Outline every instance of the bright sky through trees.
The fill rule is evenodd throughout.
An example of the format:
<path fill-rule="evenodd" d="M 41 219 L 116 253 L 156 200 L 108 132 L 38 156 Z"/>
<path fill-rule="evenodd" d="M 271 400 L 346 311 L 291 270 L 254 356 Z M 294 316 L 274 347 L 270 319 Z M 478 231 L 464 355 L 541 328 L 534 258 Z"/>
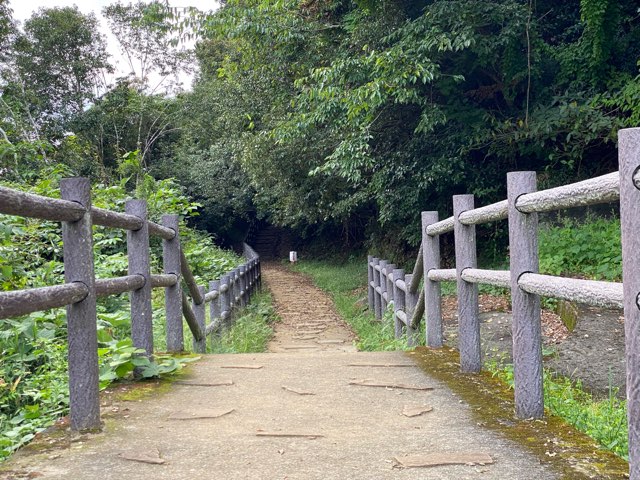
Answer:
<path fill-rule="evenodd" d="M 119 76 L 127 74 L 129 70 L 127 63 L 122 56 L 119 51 L 117 42 L 115 38 L 110 32 L 106 20 L 102 14 L 102 9 L 112 3 L 116 3 L 117 0 L 11 0 L 9 2 L 10 7 L 13 11 L 13 18 L 22 23 L 27 19 L 36 11 L 41 8 L 77 6 L 81 12 L 86 14 L 93 12 L 97 17 L 100 23 L 102 33 L 106 36 L 108 45 L 108 50 L 116 70 L 115 76 Z M 172 7 L 184 7 L 189 6 L 197 8 L 202 11 L 215 10 L 220 6 L 215 0 L 170 0 L 169 3 Z M 184 78 L 180 78 L 188 89 L 190 82 L 190 77 L 185 74 Z M 127 4 L 131 2 L 125 0 L 121 2 Z"/>

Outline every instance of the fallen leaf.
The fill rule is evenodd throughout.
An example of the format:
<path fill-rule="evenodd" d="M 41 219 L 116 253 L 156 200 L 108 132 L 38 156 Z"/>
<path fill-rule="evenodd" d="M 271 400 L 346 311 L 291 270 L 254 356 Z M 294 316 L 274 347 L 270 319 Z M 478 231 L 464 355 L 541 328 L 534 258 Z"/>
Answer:
<path fill-rule="evenodd" d="M 410 364 L 392 364 L 370 363 L 352 363 L 347 365 L 347 366 L 358 367 L 387 367 L 385 368 L 394 367 L 412 367 L 416 365 Z"/>
<path fill-rule="evenodd" d="M 447 465 L 482 465 L 493 464 L 494 460 L 489 454 L 483 453 L 434 453 L 430 454 L 421 454 L 398 456 L 394 457 L 398 464 L 404 468 L 419 467 L 429 467 Z"/>
<path fill-rule="evenodd" d="M 261 365 L 252 365 L 246 364 L 248 365 L 224 365 L 219 368 L 232 369 L 261 369 L 264 367 Z"/>
<path fill-rule="evenodd" d="M 203 383 L 193 382 L 179 381 L 173 382 L 174 384 L 186 386 L 197 386 L 208 387 L 225 386 L 229 386 L 234 384 L 235 383 L 231 380 L 225 380 L 227 381 L 223 381 L 208 383 Z"/>
<path fill-rule="evenodd" d="M 206 409 L 195 412 L 175 412 L 171 414 L 168 418 L 170 420 L 182 420 L 203 419 L 218 418 L 228 414 L 234 411 L 236 409 Z"/>
<path fill-rule="evenodd" d="M 123 459 L 142 463 L 160 465 L 166 463 L 165 459 L 160 458 L 160 452 L 156 449 L 155 451 L 145 452 L 124 452 L 119 454 L 118 456 Z"/>
<path fill-rule="evenodd" d="M 358 381 L 353 381 L 349 382 L 349 385 L 354 385 L 372 387 L 377 387 L 395 389 L 399 389 L 420 390 L 422 391 L 433 390 L 433 387 L 413 385 L 404 384 L 388 383 L 383 383 L 366 380 L 362 380 Z"/>
<path fill-rule="evenodd" d="M 303 438 L 314 439 L 324 437 L 324 435 L 318 434 L 294 433 L 270 432 L 258 431 L 255 436 L 262 437 L 272 437 L 295 438 Z"/>
<path fill-rule="evenodd" d="M 422 405 L 424 406 L 404 406 L 402 414 L 407 417 L 413 417 L 421 415 L 425 413 L 433 411 L 433 406 Z"/>
<path fill-rule="evenodd" d="M 283 389 L 290 392 L 295 393 L 299 395 L 315 395 L 315 393 L 313 392 L 295 388 L 294 387 L 282 386 L 282 390 Z"/>

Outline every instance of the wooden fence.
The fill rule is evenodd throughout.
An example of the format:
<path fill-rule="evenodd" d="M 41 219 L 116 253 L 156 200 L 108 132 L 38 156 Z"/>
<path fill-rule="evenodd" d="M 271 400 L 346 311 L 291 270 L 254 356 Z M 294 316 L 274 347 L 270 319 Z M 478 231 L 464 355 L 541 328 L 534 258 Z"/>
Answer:
<path fill-rule="evenodd" d="M 475 209 L 473 195 L 457 195 L 453 197 L 453 216 L 440 221 L 436 211 L 422 212 L 422 242 L 412 275 L 407 275 L 388 261 L 372 257 L 368 257 L 369 305 L 379 320 L 387 304 L 393 300 L 395 331 L 398 337 L 406 330 L 409 346 L 417 344 L 416 334 L 424 313 L 426 318 L 426 345 L 439 348 L 443 345 L 440 281 L 453 281 L 457 282 L 460 363 L 462 372 L 478 372 L 481 368 L 480 328 L 478 312 L 478 283 L 511 288 L 513 319 L 512 325 L 515 405 L 517 417 L 525 419 L 542 417 L 544 413 L 542 347 L 539 295 L 604 307 L 624 308 L 625 323 L 630 475 L 631 480 L 640 480 L 640 127 L 619 131 L 619 171 L 589 180 L 536 192 L 536 172 L 512 172 L 507 175 L 507 200 Z M 611 202 L 620 201 L 623 259 L 623 283 L 583 280 L 538 274 L 538 213 Z M 508 219 L 510 271 L 494 271 L 477 268 L 475 225 Z M 452 231 L 454 231 L 456 269 L 440 269 L 439 236 Z"/>
<path fill-rule="evenodd" d="M 100 428 L 100 418 L 97 341 L 96 298 L 130 292 L 132 343 L 151 357 L 154 351 L 153 340 L 151 290 L 155 288 L 165 288 L 166 340 L 168 352 L 184 351 L 183 315 L 192 334 L 194 351 L 205 353 L 207 336 L 230 322 L 234 308 L 246 305 L 261 283 L 260 257 L 247 245 L 243 245 L 246 263 L 210 283 L 207 289 L 197 284 L 180 244 L 177 215 L 163 215 L 161 225 L 148 220 L 145 200 L 131 200 L 126 203 L 125 214 L 92 207 L 90 181 L 85 178 L 67 178 L 60 182 L 61 199 L 49 198 L 0 187 L 0 214 L 6 214 L 62 222 L 65 281 L 63 285 L 4 292 L 0 292 L 0 318 L 14 317 L 42 310 L 67 306 L 67 315 L 70 405 L 71 428 L 75 431 Z M 127 230 L 128 276 L 96 280 L 94 273 L 93 224 Z M 149 236 L 161 237 L 163 246 L 163 274 L 150 273 Z M 205 325 L 205 303 L 210 303 L 210 325 Z M 186 284 L 191 302 L 182 288 L 182 281 Z"/>

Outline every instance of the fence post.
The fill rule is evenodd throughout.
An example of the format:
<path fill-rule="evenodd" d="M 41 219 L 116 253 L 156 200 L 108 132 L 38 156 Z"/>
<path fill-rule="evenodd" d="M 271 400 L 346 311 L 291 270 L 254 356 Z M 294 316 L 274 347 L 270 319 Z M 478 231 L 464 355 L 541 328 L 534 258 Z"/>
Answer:
<path fill-rule="evenodd" d="M 406 328 L 407 336 L 407 346 L 412 347 L 418 345 L 417 333 L 417 329 L 411 327 L 411 321 L 418 298 L 419 293 L 411 293 L 409 287 L 410 284 L 413 278 L 413 274 L 407 274 L 405 277 L 405 282 L 407 286 L 407 291 L 405 299 L 405 311 L 407 319 L 407 324 Z"/>
<path fill-rule="evenodd" d="M 379 264 L 380 268 L 380 286 L 381 294 L 380 292 L 381 302 L 381 314 L 384 315 L 388 303 L 386 299 L 385 301 L 384 295 L 386 291 L 387 281 L 386 271 L 387 267 L 387 260 L 380 260 Z"/>
<path fill-rule="evenodd" d="M 626 372 L 627 408 L 629 431 L 629 452 L 630 480 L 640 480 L 640 426 L 638 420 L 640 416 L 640 218 L 637 214 L 640 210 L 640 186 L 633 178 L 640 170 L 640 129 L 636 128 L 619 130 L 620 203 L 623 258 L 623 272 Z"/>
<path fill-rule="evenodd" d="M 262 286 L 261 264 L 259 256 L 257 259 L 257 285 L 259 290 L 261 290 Z"/>
<path fill-rule="evenodd" d="M 379 320 L 382 318 L 382 306 L 381 297 L 377 289 L 380 287 L 380 280 L 381 276 L 379 271 L 375 268 L 379 266 L 380 259 L 374 256 L 373 261 L 373 268 L 374 290 L 374 310 L 375 318 Z"/>
<path fill-rule="evenodd" d="M 231 273 L 232 288 L 231 291 L 231 311 L 236 311 L 239 298 L 239 281 L 238 268 L 236 267 Z"/>
<path fill-rule="evenodd" d="M 240 300 L 240 306 L 243 307 L 247 305 L 248 281 L 246 265 L 240 265 L 239 270 Z"/>
<path fill-rule="evenodd" d="M 394 305 L 394 334 L 395 338 L 400 338 L 402 335 L 402 324 L 401 320 L 397 317 L 397 311 L 401 310 L 404 311 L 405 307 L 405 294 L 396 284 L 396 280 L 405 280 L 405 273 L 403 269 L 394 269 L 393 272 Z"/>
<path fill-rule="evenodd" d="M 220 306 L 221 326 L 228 326 L 230 322 L 231 311 L 230 300 L 231 295 L 232 287 L 229 274 L 226 274 L 221 277 L 220 282 Z M 226 312 L 226 319 L 222 317 Z M 225 285 L 228 288 L 224 289 Z"/>
<path fill-rule="evenodd" d="M 454 221 L 455 249 L 457 284 L 459 335 L 459 344 L 461 371 L 466 373 L 479 372 L 482 366 L 481 357 L 480 332 L 478 309 L 478 285 L 464 281 L 461 276 L 463 269 L 477 267 L 475 225 L 466 226 L 459 222 L 458 218 L 462 212 L 474 209 L 474 195 L 454 195 L 453 199 Z"/>
<path fill-rule="evenodd" d="M 206 306 L 205 302 L 197 304 L 192 300 L 192 309 L 196 318 L 197 322 L 200 327 L 202 332 L 204 332 L 206 328 Z M 197 353 L 206 353 L 206 335 L 199 341 L 193 336 L 193 351 Z M 204 297 L 206 290 L 204 286 L 198 286 L 198 289 L 202 296 Z"/>
<path fill-rule="evenodd" d="M 69 384 L 71 429 L 76 430 L 100 429 L 99 374 L 97 347 L 97 325 L 91 206 L 91 186 L 88 178 L 67 178 L 60 181 L 61 197 L 65 200 L 75 201 L 85 208 L 85 213 L 81 219 L 73 222 L 63 222 L 62 227 L 65 279 L 66 283 L 80 282 L 87 286 L 88 294 L 82 301 L 67 306 L 68 356 Z"/>
<path fill-rule="evenodd" d="M 368 284 L 367 282 L 368 288 L 368 304 L 370 311 L 374 311 L 375 306 L 374 301 L 373 272 L 373 268 L 372 264 L 373 260 L 373 256 L 369 255 L 367 258 L 367 262 Z"/>
<path fill-rule="evenodd" d="M 162 225 L 175 230 L 175 237 L 170 240 L 163 240 L 163 264 L 165 274 L 172 274 L 176 276 L 177 280 L 176 284 L 165 288 L 166 334 L 167 352 L 179 352 L 184 350 L 183 322 L 182 315 L 181 265 L 180 245 L 178 224 L 179 220 L 178 215 L 162 215 Z"/>
<path fill-rule="evenodd" d="M 386 290 L 387 294 L 388 302 L 394 301 L 394 292 L 393 275 L 393 271 L 396 267 L 396 264 L 387 264 Z"/>
<path fill-rule="evenodd" d="M 150 266 L 149 238 L 147 218 L 147 204 L 145 200 L 128 200 L 125 206 L 125 212 L 138 217 L 143 221 L 143 227 L 135 231 L 127 230 L 128 274 L 144 276 L 145 282 L 142 288 L 130 292 L 131 328 L 132 342 L 134 347 L 145 350 L 147 356 L 152 357 L 154 350 L 153 335 Z"/>
<path fill-rule="evenodd" d="M 250 259 L 247 263 L 247 279 L 248 277 L 247 286 L 247 303 L 250 303 L 251 298 L 253 294 L 254 284 L 254 261 Z"/>
<path fill-rule="evenodd" d="M 440 241 L 439 234 L 433 237 L 428 235 L 426 229 L 430 225 L 438 222 L 438 211 L 427 211 L 421 213 L 424 275 L 425 311 L 426 325 L 426 344 L 428 347 L 439 348 L 443 346 L 442 327 L 441 290 L 440 283 L 429 280 L 428 273 L 431 269 L 440 269 Z"/>
<path fill-rule="evenodd" d="M 525 292 L 518 285 L 518 279 L 525 272 L 538 273 L 538 213 L 522 213 L 516 207 L 517 198 L 523 194 L 536 191 L 536 172 L 512 172 L 507 175 L 509 239 L 512 310 L 513 314 L 512 326 L 514 379 L 514 392 L 516 408 L 516 415 L 520 418 L 541 418 L 544 413 L 540 304 L 539 296 Z"/>
<path fill-rule="evenodd" d="M 218 297 L 214 299 L 210 303 L 210 323 L 214 325 L 216 321 L 220 322 L 221 313 L 222 293 L 220 292 L 221 282 L 219 279 L 217 280 L 210 281 L 209 286 L 209 291 L 218 291 Z"/>

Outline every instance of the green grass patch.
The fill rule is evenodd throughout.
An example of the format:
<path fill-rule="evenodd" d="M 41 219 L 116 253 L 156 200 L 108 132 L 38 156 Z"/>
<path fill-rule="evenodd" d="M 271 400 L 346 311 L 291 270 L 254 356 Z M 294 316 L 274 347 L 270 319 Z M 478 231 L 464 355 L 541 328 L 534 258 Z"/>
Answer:
<path fill-rule="evenodd" d="M 620 281 L 622 276 L 622 262 L 620 221 L 616 218 L 605 218 L 589 217 L 586 221 L 580 222 L 570 219 L 561 219 L 559 225 L 541 228 L 539 244 L 540 271 L 547 274 L 556 275 L 579 275 L 592 279 L 615 281 Z"/>
<path fill-rule="evenodd" d="M 240 311 L 231 328 L 223 331 L 221 335 L 214 337 L 208 350 L 212 353 L 257 353 L 265 351 L 268 343 L 273 334 L 272 324 L 279 319 L 273 307 L 271 295 L 267 292 L 263 292 L 254 296 L 250 304 Z"/>
<path fill-rule="evenodd" d="M 628 434 L 626 402 L 617 397 L 616 389 L 610 389 L 608 397 L 603 399 L 596 399 L 582 388 L 582 383 L 578 380 L 574 381 L 555 374 L 545 368 L 544 377 L 544 388 L 545 406 L 548 411 L 557 416 L 592 438 L 604 448 L 628 460 Z M 494 360 L 485 365 L 486 369 L 513 389 L 513 368 L 511 364 L 503 365 Z"/>

